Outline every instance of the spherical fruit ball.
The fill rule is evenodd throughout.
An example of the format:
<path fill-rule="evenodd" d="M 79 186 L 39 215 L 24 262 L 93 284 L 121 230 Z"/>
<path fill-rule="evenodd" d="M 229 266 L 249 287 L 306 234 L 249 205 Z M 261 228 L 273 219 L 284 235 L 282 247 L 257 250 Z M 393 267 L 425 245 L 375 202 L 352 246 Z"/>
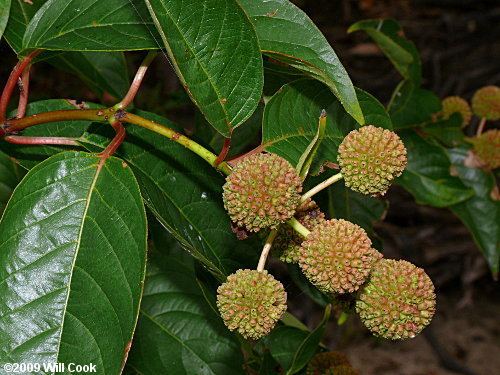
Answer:
<path fill-rule="evenodd" d="M 337 374 L 332 370 L 336 367 L 344 365 L 350 367 L 350 363 L 346 355 L 340 352 L 333 351 L 331 352 L 326 352 L 317 354 L 312 358 L 307 367 L 306 371 L 306 375 L 312 375 Z"/>
<path fill-rule="evenodd" d="M 500 130 L 495 129 L 484 132 L 480 135 L 476 137 L 466 139 L 473 144 L 474 152 L 489 169 L 495 169 L 500 167 Z"/>
<path fill-rule="evenodd" d="M 268 334 L 285 312 L 287 308 L 286 304 L 287 298 L 283 285 L 265 270 L 261 272 L 254 270 L 245 269 L 237 271 L 228 277 L 225 283 L 218 287 L 217 304 L 220 313 L 226 326 L 232 331 L 237 330 L 244 338 L 256 340 Z"/>
<path fill-rule="evenodd" d="M 248 156 L 236 165 L 232 172 L 227 178 L 223 190 L 224 205 L 232 220 L 237 225 L 245 228 L 249 231 L 257 232 L 264 228 L 275 228 L 292 217 L 300 201 L 300 193 L 302 189 L 301 179 L 291 164 L 284 159 L 274 154 L 262 153 Z"/>
<path fill-rule="evenodd" d="M 496 120 L 500 119 L 500 88 L 496 86 L 486 86 L 476 91 L 472 99 L 472 107 L 474 114 L 479 117 L 484 118 L 488 120 Z"/>
<path fill-rule="evenodd" d="M 273 254 L 277 256 L 284 262 L 289 263 L 297 263 L 299 258 L 299 251 L 304 238 L 289 226 L 285 225 L 280 227 L 278 234 L 273 243 Z M 298 208 L 295 216 L 300 223 L 310 230 L 311 230 L 317 225 L 325 221 L 326 221 L 324 213 L 319 208 L 314 201 L 309 200 Z"/>
<path fill-rule="evenodd" d="M 451 96 L 442 100 L 442 115 L 444 119 L 448 119 L 452 114 L 457 113 L 461 114 L 462 122 L 463 127 L 469 124 L 472 117 L 472 112 L 470 107 L 467 101 L 462 98 L 458 96 Z"/>
<path fill-rule="evenodd" d="M 317 225 L 302 244 L 300 251 L 299 264 L 306 277 L 324 293 L 343 293 L 356 291 L 366 280 L 375 261 L 381 258 L 381 254 L 371 247 L 371 241 L 365 231 L 357 225 L 344 220 L 333 219 Z"/>
<path fill-rule="evenodd" d="M 345 180 L 345 185 L 355 191 L 365 194 L 376 196 L 385 194 L 393 180 L 397 177 L 401 175 L 407 163 L 406 149 L 403 143 L 396 133 L 388 130 L 369 125 L 362 127 L 358 130 L 351 131 L 344 139 L 339 147 L 339 153 L 338 158 L 341 168 L 341 172 Z"/>
<path fill-rule="evenodd" d="M 374 267 L 369 281 L 360 293 L 356 306 L 356 310 L 364 324 L 374 335 L 389 339 L 400 339 L 413 338 L 426 326 L 430 323 L 435 311 L 435 296 L 433 283 L 423 270 L 404 260 L 393 260 L 381 259 Z"/>

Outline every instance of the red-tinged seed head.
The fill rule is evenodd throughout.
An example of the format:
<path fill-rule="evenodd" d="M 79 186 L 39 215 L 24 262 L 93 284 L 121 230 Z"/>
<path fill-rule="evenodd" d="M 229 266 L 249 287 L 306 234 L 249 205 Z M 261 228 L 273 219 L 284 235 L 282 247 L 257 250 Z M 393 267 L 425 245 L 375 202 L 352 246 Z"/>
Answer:
<path fill-rule="evenodd" d="M 472 109 L 475 115 L 481 118 L 484 118 L 488 120 L 496 120 L 500 119 L 500 88 L 492 85 L 484 87 L 476 91 L 472 99 Z"/>

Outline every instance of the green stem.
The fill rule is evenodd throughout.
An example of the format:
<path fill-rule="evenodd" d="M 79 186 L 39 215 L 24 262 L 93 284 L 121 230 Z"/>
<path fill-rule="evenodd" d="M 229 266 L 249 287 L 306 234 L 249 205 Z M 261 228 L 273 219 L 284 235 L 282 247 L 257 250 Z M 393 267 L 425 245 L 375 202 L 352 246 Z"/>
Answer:
<path fill-rule="evenodd" d="M 273 229 L 269 234 L 267 238 L 263 249 L 261 253 L 261 254 L 257 268 L 257 271 L 261 272 L 264 270 L 266 261 L 270 251 L 272 247 L 272 245 L 278 233 L 278 229 Z"/>
<path fill-rule="evenodd" d="M 310 233 L 310 231 L 304 226 L 295 218 L 292 218 L 286 222 L 291 227 L 303 237 L 306 238 Z"/>
<path fill-rule="evenodd" d="M 225 161 L 216 166 L 217 156 L 199 144 L 187 137 L 169 128 L 139 116 L 120 110 L 116 111 L 113 107 L 104 109 L 68 110 L 51 111 L 17 119 L 6 120 L 4 124 L 6 127 L 5 131 L 7 134 L 18 132 L 27 128 L 41 124 L 62 121 L 85 120 L 103 122 L 115 118 L 120 121 L 129 123 L 143 127 L 166 137 L 182 145 L 201 157 L 211 165 L 227 175 L 231 174 L 231 167 Z"/>
<path fill-rule="evenodd" d="M 301 203 L 305 201 L 324 189 L 336 182 L 342 179 L 343 177 L 341 173 L 338 173 L 317 185 L 313 188 L 304 194 L 301 198 Z"/>

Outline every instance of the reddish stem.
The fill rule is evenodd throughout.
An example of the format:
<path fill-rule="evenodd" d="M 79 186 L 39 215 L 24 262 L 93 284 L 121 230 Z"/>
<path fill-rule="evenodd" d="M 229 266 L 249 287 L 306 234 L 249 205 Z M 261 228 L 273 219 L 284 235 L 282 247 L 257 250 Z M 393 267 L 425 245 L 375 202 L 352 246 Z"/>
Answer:
<path fill-rule="evenodd" d="M 19 78 L 23 72 L 26 68 L 31 62 L 42 50 L 36 50 L 32 52 L 22 60 L 18 62 L 12 71 L 6 83 L 0 98 L 0 123 L 4 122 L 6 118 L 6 114 L 8 105 L 13 92 L 17 84 Z"/>
<path fill-rule="evenodd" d="M 126 132 L 123 124 L 119 121 L 115 121 L 110 124 L 114 129 L 116 133 L 115 137 L 112 140 L 105 149 L 98 155 L 101 159 L 101 163 L 105 161 L 108 158 L 113 155 L 123 142 L 126 136 Z"/>
<path fill-rule="evenodd" d="M 216 167 L 222 163 L 226 158 L 230 148 L 231 142 L 231 138 L 225 138 L 223 146 L 217 158 L 214 163 L 215 168 Z"/>
<path fill-rule="evenodd" d="M 30 66 L 25 69 L 25 70 L 22 74 L 19 84 L 20 95 L 19 99 L 18 108 L 16 116 L 18 118 L 22 118 L 25 116 L 28 103 L 29 91 Z"/>
<path fill-rule="evenodd" d="M 141 85 L 149 66 L 156 56 L 157 52 L 153 51 L 149 52 L 138 69 L 135 76 L 133 81 L 125 97 L 114 107 L 117 109 L 124 109 L 128 107 L 133 101 Z"/>
<path fill-rule="evenodd" d="M 18 136 L 7 136 L 3 139 L 10 143 L 20 145 L 62 145 L 75 146 L 79 146 L 78 142 L 74 138 L 56 137 L 40 137 Z"/>
<path fill-rule="evenodd" d="M 248 152 L 235 157 L 229 160 L 228 162 L 232 165 L 236 164 L 244 158 L 253 154 L 262 152 L 263 150 L 264 152 L 264 145 L 260 145 L 255 148 L 249 151 Z"/>

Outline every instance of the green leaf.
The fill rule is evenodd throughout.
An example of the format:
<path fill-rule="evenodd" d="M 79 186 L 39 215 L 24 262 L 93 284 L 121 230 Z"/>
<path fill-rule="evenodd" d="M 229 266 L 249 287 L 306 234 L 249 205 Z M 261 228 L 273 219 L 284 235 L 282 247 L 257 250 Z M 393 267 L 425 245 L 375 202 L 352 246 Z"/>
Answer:
<path fill-rule="evenodd" d="M 345 186 L 344 181 L 339 181 L 331 186 L 328 190 L 329 202 L 329 216 L 333 218 L 341 218 L 357 224 L 367 231 L 368 235 L 373 235 L 373 224 L 382 219 L 386 212 L 388 207 L 387 201 L 375 198 L 355 192 Z"/>
<path fill-rule="evenodd" d="M 222 204 L 222 187 L 224 180 L 220 174 L 208 166 L 204 160 L 178 144 L 138 126 L 127 126 L 127 138 L 117 154 L 130 164 L 140 184 L 145 203 L 160 222 L 181 244 L 185 249 L 221 280 L 237 269 L 255 265 L 260 247 L 256 240 L 238 241 L 231 229 L 231 222 Z M 102 150 L 109 141 L 109 137 L 86 133 L 81 142 L 94 150 Z M 145 112 L 139 111 L 139 115 L 182 132 L 178 126 L 159 116 Z"/>
<path fill-rule="evenodd" d="M 28 25 L 22 41 L 22 53 L 32 49 L 38 49 L 72 51 L 118 51 L 156 49 L 160 47 L 157 42 L 159 37 L 155 30 L 143 1 L 115 0 L 100 1 L 96 0 L 48 0 L 38 11 Z"/>
<path fill-rule="evenodd" d="M 180 1 L 158 0 L 145 0 L 153 20 L 158 30 L 179 78 L 193 101 L 216 130 L 226 137 L 230 137 L 232 129 L 242 124 L 255 110 L 262 94 L 263 82 L 263 65 L 256 34 L 248 18 L 235 0 L 194 0 Z"/>
<path fill-rule="evenodd" d="M 474 190 L 475 195 L 471 198 L 449 208 L 460 218 L 470 231 L 476 243 L 483 253 L 494 277 L 498 277 L 500 257 L 500 228 L 498 224 L 500 221 L 500 202 L 493 199 L 493 192 L 496 187 L 496 182 L 493 174 L 476 168 L 469 168 L 465 165 L 465 161 L 470 151 L 464 147 L 449 149 L 448 154 L 453 165 L 452 166 L 454 173 L 457 174 L 464 184 Z"/>
<path fill-rule="evenodd" d="M 412 130 L 404 130 L 400 135 L 407 149 L 408 155 L 408 164 L 401 177 L 398 178 L 397 182 L 413 195 L 418 204 L 425 204 L 437 207 L 445 207 L 454 205 L 467 200 L 474 195 L 474 191 L 466 187 L 459 178 L 450 175 L 450 169 L 451 165 L 447 155 L 444 149 L 428 142 Z"/>
<path fill-rule="evenodd" d="M 76 75 L 93 91 L 100 97 L 106 92 L 118 99 L 122 98 L 127 93 L 129 86 L 129 82 L 127 66 L 124 54 L 121 52 L 72 52 L 68 53 L 58 54 L 53 58 L 47 61 L 59 69 L 65 70 Z"/>
<path fill-rule="evenodd" d="M 180 248 L 173 238 L 160 243 L 153 237 L 155 248 L 149 261 L 139 320 L 131 352 L 127 364 L 139 373 L 144 375 L 171 374 L 211 374 L 215 375 L 244 374 L 241 348 L 235 336 L 224 325 L 217 311 L 212 308 L 214 296 L 206 294 L 195 274 L 193 259 Z"/>
<path fill-rule="evenodd" d="M 66 53 L 56 53 L 51 55 L 46 53 L 41 56 L 48 59 L 47 61 L 59 69 L 63 69 L 80 77 L 85 84 L 100 96 L 106 91 L 118 98 L 122 97 L 126 93 L 129 82 L 126 64 L 123 53 L 119 52 L 106 53 L 102 52 L 98 53 L 92 52 L 68 52 Z M 22 50 L 22 38 L 26 30 L 28 24 L 37 11 L 46 1 L 45 0 L 35 1 L 32 5 L 22 0 L 14 0 L 12 4 L 11 15 L 5 34 L 5 38 L 15 52 L 18 53 Z"/>
<path fill-rule="evenodd" d="M 349 33 L 362 30 L 364 31 L 373 39 L 403 77 L 412 81 L 418 87 L 421 81 L 421 63 L 419 54 L 414 44 L 403 36 L 403 31 L 399 24 L 393 20 L 372 19 L 360 21 L 352 25 L 348 30 Z"/>
<path fill-rule="evenodd" d="M 138 185 L 129 167 L 119 159 L 111 158 L 101 164 L 97 156 L 80 152 L 66 152 L 54 156 L 33 168 L 18 186 L 8 204 L 0 224 L 0 352 L 0 362 L 96 364 L 98 374 L 119 374 L 136 325 L 145 272 L 146 242 L 147 229 L 145 213 Z"/>
<path fill-rule="evenodd" d="M 296 264 L 287 264 L 288 275 L 299 288 L 303 292 L 311 298 L 314 302 L 320 306 L 324 307 L 330 303 L 330 297 L 320 291 L 311 283 L 309 281 L 303 273 L 299 266 Z"/>
<path fill-rule="evenodd" d="M 265 1 L 245 0 L 238 0 L 250 17 L 256 29 L 262 52 L 272 58 L 290 65 L 295 68 L 326 84 L 338 98 L 348 113 L 360 124 L 364 124 L 366 120 L 363 115 L 355 90 L 347 73 L 334 51 L 326 39 L 306 14 L 288 0 L 269 0 Z"/>
<path fill-rule="evenodd" d="M 10 157 L 4 153 L 0 151 L 0 217 L 14 189 L 20 181 L 23 175 L 24 175 L 24 171 L 19 168 L 14 160 Z"/>
<path fill-rule="evenodd" d="M 1 39 L 8 22 L 10 10 L 11 0 L 0 0 L 0 41 Z"/>
<path fill-rule="evenodd" d="M 331 305 L 327 305 L 325 309 L 323 319 L 315 329 L 306 337 L 297 350 L 294 355 L 291 365 L 287 372 L 287 375 L 295 374 L 305 367 L 310 360 L 314 355 L 318 348 L 325 332 L 327 324 L 329 320 L 331 312 Z"/>
<path fill-rule="evenodd" d="M 303 180 L 307 177 L 313 161 L 316 155 L 318 149 L 324 137 L 325 132 L 326 128 L 326 112 L 322 112 L 319 118 L 317 132 L 308 146 L 304 152 L 301 156 L 296 167 L 297 170 Z"/>
<path fill-rule="evenodd" d="M 17 162 L 24 168 L 29 169 L 49 157 L 63 150 L 65 147 L 49 146 L 32 146 L 14 145 L 4 142 L 0 142 L 0 149 L 9 155 L 15 157 Z M 26 136 L 68 137 L 73 138 L 78 138 L 83 135 L 92 122 L 90 121 L 63 121 L 61 122 L 42 124 L 25 129 L 22 134 Z M 50 111 L 76 109 L 71 103 L 63 99 L 52 99 L 48 100 L 35 102 L 28 104 L 26 115 L 31 115 Z M 91 108 L 98 108 L 98 106 L 89 102 L 87 105 Z M 15 113 L 10 115 L 14 117 Z"/>
<path fill-rule="evenodd" d="M 461 127 L 463 121 L 459 113 L 453 113 L 448 119 L 444 120 L 439 120 L 431 123 L 422 128 L 422 131 L 431 136 L 440 143 L 448 147 L 457 146 L 462 143 L 464 139 L 464 135 Z"/>
<path fill-rule="evenodd" d="M 327 121 L 325 134 L 317 153 L 312 169 L 313 174 L 317 173 L 322 165 L 327 161 L 336 162 L 338 147 L 347 133 L 356 128 L 357 124 L 346 112 L 336 98 L 324 84 L 308 79 L 300 79 L 284 86 L 270 99 L 265 108 L 263 120 L 263 134 L 262 145 L 266 150 L 277 154 L 285 158 L 296 166 L 309 145 L 317 134 L 318 124 L 318 118 L 322 110 L 326 109 Z M 361 90 L 356 90 L 367 120 L 372 124 L 383 127 L 391 127 L 391 122 L 382 105 L 371 96 Z"/>
<path fill-rule="evenodd" d="M 405 128 L 419 126 L 431 121 L 432 115 L 441 110 L 441 101 L 435 94 L 430 91 L 420 88 L 410 81 L 406 80 L 401 82 L 395 90 L 388 108 L 395 129 Z"/>
<path fill-rule="evenodd" d="M 295 327 L 287 326 L 279 326 L 272 331 L 268 337 L 264 338 L 266 345 L 269 349 L 273 358 L 280 364 L 283 369 L 288 369 L 292 364 L 296 351 L 307 337 L 309 332 L 300 329 Z"/>

